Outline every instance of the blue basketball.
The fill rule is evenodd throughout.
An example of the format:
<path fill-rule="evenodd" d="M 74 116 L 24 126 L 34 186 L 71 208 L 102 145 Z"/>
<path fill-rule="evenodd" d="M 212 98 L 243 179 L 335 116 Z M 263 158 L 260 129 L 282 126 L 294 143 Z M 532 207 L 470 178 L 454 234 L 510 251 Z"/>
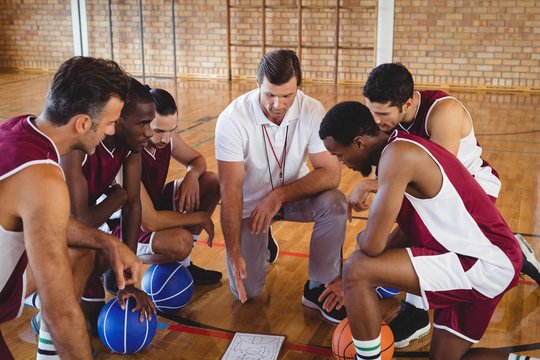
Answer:
<path fill-rule="evenodd" d="M 375 290 L 377 294 L 381 299 L 390 298 L 395 296 L 400 293 L 400 291 L 396 289 L 388 287 L 384 287 L 378 286 L 375 289 Z"/>
<path fill-rule="evenodd" d="M 149 345 L 155 334 L 157 326 L 157 320 L 155 315 L 150 322 L 146 318 L 143 323 L 139 322 L 140 312 L 131 312 L 136 304 L 133 298 L 126 299 L 126 306 L 124 310 L 120 307 L 117 298 L 113 298 L 103 307 L 98 318 L 98 330 L 99 336 L 104 345 L 114 352 L 124 354 L 136 353 Z"/>
<path fill-rule="evenodd" d="M 192 297 L 194 284 L 192 277 L 188 270 L 178 262 L 163 264 L 153 264 L 145 273 L 142 280 L 142 288 L 152 299 L 158 311 L 165 312 L 173 312 L 185 306 Z"/>

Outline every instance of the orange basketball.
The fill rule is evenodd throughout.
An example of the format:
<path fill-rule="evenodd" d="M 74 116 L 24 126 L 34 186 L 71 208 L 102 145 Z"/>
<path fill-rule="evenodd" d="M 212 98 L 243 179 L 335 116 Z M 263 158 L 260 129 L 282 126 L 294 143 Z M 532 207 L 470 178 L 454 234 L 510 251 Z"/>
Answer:
<path fill-rule="evenodd" d="M 355 350 L 350 329 L 348 318 L 344 318 L 336 328 L 333 335 L 332 345 L 333 355 L 336 360 L 354 360 Z M 394 352 L 394 338 L 390 328 L 384 321 L 381 325 L 381 356 L 382 360 L 391 360 Z"/>

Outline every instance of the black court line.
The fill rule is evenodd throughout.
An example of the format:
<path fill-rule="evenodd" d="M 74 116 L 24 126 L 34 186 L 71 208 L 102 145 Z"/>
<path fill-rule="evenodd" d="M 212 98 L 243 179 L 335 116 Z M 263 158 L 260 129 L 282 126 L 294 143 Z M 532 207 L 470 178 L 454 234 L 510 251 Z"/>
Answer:
<path fill-rule="evenodd" d="M 205 116 L 201 118 L 194 121 L 196 123 L 186 128 L 184 128 L 178 131 L 180 133 L 186 132 L 204 124 L 205 124 L 215 119 L 217 119 L 217 116 Z"/>

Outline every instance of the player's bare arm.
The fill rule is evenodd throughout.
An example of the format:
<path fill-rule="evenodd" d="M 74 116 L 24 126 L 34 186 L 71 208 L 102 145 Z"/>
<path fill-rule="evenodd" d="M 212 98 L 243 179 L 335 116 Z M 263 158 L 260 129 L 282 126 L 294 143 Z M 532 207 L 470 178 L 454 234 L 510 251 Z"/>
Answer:
<path fill-rule="evenodd" d="M 137 253 L 138 237 L 139 230 L 141 223 L 141 212 L 140 189 L 141 170 L 142 166 L 140 154 L 132 153 L 126 158 L 123 164 L 123 185 L 124 189 L 127 193 L 128 197 L 126 204 L 122 208 L 122 237 L 124 241 L 133 252 L 133 253 Z"/>
<path fill-rule="evenodd" d="M 180 135 L 177 133 L 172 134 L 173 149 L 171 154 L 173 158 L 187 167 L 187 172 L 180 186 L 180 198 L 178 202 L 178 210 L 192 212 L 200 208 L 200 201 L 199 178 L 207 169 L 207 165 L 205 159 L 200 153 L 184 142 Z"/>
<path fill-rule="evenodd" d="M 234 278 L 239 294 L 241 303 L 247 301 L 247 297 L 245 291 L 242 281 L 248 276 L 245 262 L 240 253 L 240 244 L 243 201 L 243 194 L 242 189 L 244 177 L 244 166 L 243 162 L 230 162 L 218 160 L 218 171 L 222 198 L 221 221 L 225 243 L 229 260 L 234 273 Z"/>
<path fill-rule="evenodd" d="M 468 114 L 460 103 L 454 99 L 447 99 L 441 101 L 434 107 L 429 116 L 427 124 L 430 136 L 430 140 L 440 145 L 457 156 L 459 148 L 460 140 L 470 133 L 472 126 L 472 122 Z"/>
<path fill-rule="evenodd" d="M 176 211 L 160 210 L 155 210 L 154 206 L 143 184 L 141 182 L 140 189 L 140 194 L 142 210 L 142 220 L 141 222 L 143 230 L 149 232 L 153 232 L 173 228 L 180 226 L 185 226 L 200 225 L 208 233 L 209 238 L 213 239 L 214 233 L 214 224 L 209 214 L 203 211 L 188 213 L 181 213 Z"/>
<path fill-rule="evenodd" d="M 12 183 L 11 190 L 16 199 L 15 205 L 24 225 L 25 246 L 41 300 L 42 304 L 42 318 L 53 338 L 57 351 L 62 358 L 85 359 L 92 359 L 90 341 L 86 328 L 86 323 L 78 301 L 75 296 L 72 274 L 68 258 L 66 235 L 69 218 L 69 194 L 60 170 L 50 165 L 36 165 L 26 169 L 6 180 L 6 185 Z M 40 187 L 32 186 L 36 179 L 40 179 Z M 41 191 L 44 187 L 48 191 Z"/>
<path fill-rule="evenodd" d="M 88 184 L 83 172 L 82 165 L 85 155 L 81 150 L 74 150 L 62 156 L 61 163 L 66 179 L 70 193 L 71 215 L 83 223 L 93 228 L 97 228 L 102 224 L 117 210 L 124 204 L 127 198 L 125 192 L 121 189 L 113 190 L 105 200 L 98 204 L 93 206 L 88 206 Z"/>
<path fill-rule="evenodd" d="M 72 218 L 68 222 L 67 235 L 68 246 L 87 248 L 105 251 L 107 255 L 110 266 L 115 272 L 118 289 L 124 289 L 125 286 L 133 285 L 137 283 L 141 275 L 141 260 L 123 243 L 117 238 L 96 229 L 91 228 Z"/>

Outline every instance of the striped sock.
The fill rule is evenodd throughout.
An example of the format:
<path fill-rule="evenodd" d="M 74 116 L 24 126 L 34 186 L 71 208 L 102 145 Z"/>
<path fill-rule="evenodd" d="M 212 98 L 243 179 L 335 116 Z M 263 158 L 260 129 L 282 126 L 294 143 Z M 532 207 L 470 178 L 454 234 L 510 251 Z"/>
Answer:
<path fill-rule="evenodd" d="M 353 343 L 354 343 L 358 359 L 381 360 L 381 338 L 380 333 L 378 337 L 372 340 L 357 340 L 353 338 Z"/>
<path fill-rule="evenodd" d="M 24 299 L 24 305 L 31 307 L 34 307 L 38 309 L 41 309 L 41 304 L 40 299 L 36 291 Z"/>
<path fill-rule="evenodd" d="M 39 333 L 38 348 L 36 360 L 60 360 L 60 358 L 56 351 L 56 349 L 53 343 L 52 338 L 49 332 L 45 328 L 44 324 L 42 324 Z"/>
<path fill-rule="evenodd" d="M 510 353 L 512 354 L 509 354 L 508 360 L 538 360 L 538 358 L 522 355 L 516 354 Z"/>

